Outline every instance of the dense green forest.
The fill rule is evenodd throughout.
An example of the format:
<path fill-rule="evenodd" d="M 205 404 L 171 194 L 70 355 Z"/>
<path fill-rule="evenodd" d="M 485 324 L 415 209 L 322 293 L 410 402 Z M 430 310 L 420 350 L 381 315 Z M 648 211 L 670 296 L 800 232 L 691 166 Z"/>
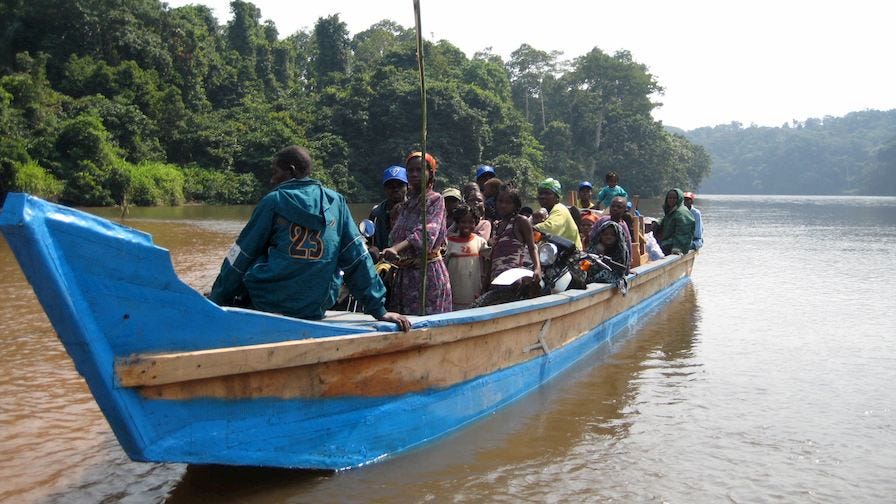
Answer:
<path fill-rule="evenodd" d="M 705 147 L 713 157 L 713 174 L 702 183 L 701 191 L 712 193 L 757 194 L 813 194 L 828 195 L 845 194 L 896 195 L 896 110 L 884 111 L 870 110 L 850 113 L 843 117 L 827 117 L 786 124 L 781 127 L 743 127 L 740 123 L 695 129 L 684 134 L 692 141 Z"/>
<path fill-rule="evenodd" d="M 75 205 L 211 203 L 252 203 L 267 188 L 272 153 L 291 143 L 309 147 L 317 167 L 312 175 L 358 202 L 379 200 L 381 170 L 403 161 L 405 154 L 419 144 L 419 90 L 414 32 L 386 19 L 352 36 L 337 15 L 319 19 L 311 30 L 283 37 L 251 2 L 232 1 L 231 19 L 222 25 L 204 5 L 171 8 L 156 0 L 5 0 L 0 6 L 0 191 L 23 190 Z M 440 158 L 439 187 L 464 183 L 480 163 L 495 165 L 501 178 L 515 180 L 531 195 L 535 183 L 545 175 L 555 176 L 569 189 L 583 179 L 601 182 L 604 172 L 615 169 L 629 192 L 654 195 L 671 186 L 696 187 L 711 169 L 707 151 L 678 134 L 668 132 L 650 114 L 659 105 L 650 99 L 663 91 L 655 78 L 625 50 L 609 55 L 597 48 L 568 62 L 558 52 L 542 51 L 523 43 L 506 61 L 486 50 L 470 58 L 448 41 L 426 42 L 428 150 Z"/>

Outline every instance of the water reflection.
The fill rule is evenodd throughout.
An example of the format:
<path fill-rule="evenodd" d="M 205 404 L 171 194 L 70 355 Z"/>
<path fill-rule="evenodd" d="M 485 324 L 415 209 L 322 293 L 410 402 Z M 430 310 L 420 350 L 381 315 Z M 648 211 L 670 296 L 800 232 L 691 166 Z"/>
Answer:
<path fill-rule="evenodd" d="M 334 473 L 218 467 L 190 467 L 167 502 L 190 502 L 212 495 L 225 501 L 280 502 L 298 497 L 303 501 L 480 500 L 485 495 L 491 500 L 558 500 L 575 499 L 584 484 L 594 492 L 593 467 L 600 467 L 600 461 L 611 459 L 616 448 L 638 421 L 642 404 L 653 401 L 672 404 L 680 401 L 681 393 L 667 393 L 665 398 L 645 397 L 641 387 L 661 380 L 670 391 L 687 385 L 700 366 L 692 361 L 696 327 L 699 320 L 695 290 L 689 283 L 667 306 L 622 333 L 560 377 L 516 403 L 450 437 L 391 460 L 347 472 Z"/>
<path fill-rule="evenodd" d="M 896 462 L 896 393 L 891 385 L 896 355 L 891 313 L 896 312 L 893 253 L 896 248 L 896 198 L 739 197 L 698 195 L 696 204 L 703 209 L 707 242 L 695 265 L 693 282 L 647 321 L 539 391 L 463 431 L 417 451 L 358 470 L 328 473 L 133 463 L 128 461 L 52 329 L 4 241 L 0 239 L 0 344 L 0 394 L 0 502 L 34 502 L 171 501 L 289 502 L 398 500 L 695 502 L 766 501 L 886 502 L 891 500 Z M 180 278 L 199 290 L 211 284 L 225 254 L 252 208 L 195 207 L 177 210 L 135 209 L 122 223 L 151 232 L 156 243 L 170 250 Z M 659 206 L 643 200 L 641 210 L 655 216 Z M 365 217 L 370 205 L 353 205 L 353 214 Z"/>

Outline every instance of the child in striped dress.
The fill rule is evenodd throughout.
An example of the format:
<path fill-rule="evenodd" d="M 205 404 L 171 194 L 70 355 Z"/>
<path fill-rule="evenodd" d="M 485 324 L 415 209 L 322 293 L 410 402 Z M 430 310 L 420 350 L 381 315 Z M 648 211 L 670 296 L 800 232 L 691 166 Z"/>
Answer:
<path fill-rule="evenodd" d="M 481 216 L 478 209 L 462 203 L 455 208 L 453 216 L 458 232 L 447 237 L 446 258 L 454 310 L 464 309 L 469 307 L 482 291 L 485 276 L 489 270 L 487 262 L 489 248 L 485 239 L 473 232 Z"/>

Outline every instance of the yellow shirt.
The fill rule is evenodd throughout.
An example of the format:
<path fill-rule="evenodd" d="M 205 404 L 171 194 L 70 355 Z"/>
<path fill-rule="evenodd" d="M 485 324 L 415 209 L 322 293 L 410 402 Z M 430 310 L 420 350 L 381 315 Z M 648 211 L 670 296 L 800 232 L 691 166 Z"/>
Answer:
<path fill-rule="evenodd" d="M 537 230 L 550 234 L 563 237 L 575 243 L 578 250 L 582 250 L 583 247 L 577 226 L 568 208 L 560 202 L 552 207 L 546 220 L 534 226 Z"/>

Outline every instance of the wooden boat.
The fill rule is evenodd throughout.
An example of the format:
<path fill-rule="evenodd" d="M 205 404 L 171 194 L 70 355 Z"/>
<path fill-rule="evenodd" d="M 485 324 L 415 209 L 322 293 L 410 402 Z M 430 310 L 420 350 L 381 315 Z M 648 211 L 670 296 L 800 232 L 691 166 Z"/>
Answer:
<path fill-rule="evenodd" d="M 149 235 L 91 215 L 23 194 L 9 194 L 0 217 L 0 227 L 61 340 L 127 454 L 138 461 L 340 469 L 363 465 L 434 440 L 498 409 L 552 378 L 646 312 L 663 303 L 688 280 L 695 254 L 654 261 L 633 270 L 625 297 L 609 285 L 593 284 L 586 289 L 485 308 L 414 318 L 410 333 L 395 332 L 395 327 L 360 314 L 332 313 L 323 321 L 307 321 L 243 309 L 218 307 L 176 277 L 167 250 L 154 245 Z"/>

